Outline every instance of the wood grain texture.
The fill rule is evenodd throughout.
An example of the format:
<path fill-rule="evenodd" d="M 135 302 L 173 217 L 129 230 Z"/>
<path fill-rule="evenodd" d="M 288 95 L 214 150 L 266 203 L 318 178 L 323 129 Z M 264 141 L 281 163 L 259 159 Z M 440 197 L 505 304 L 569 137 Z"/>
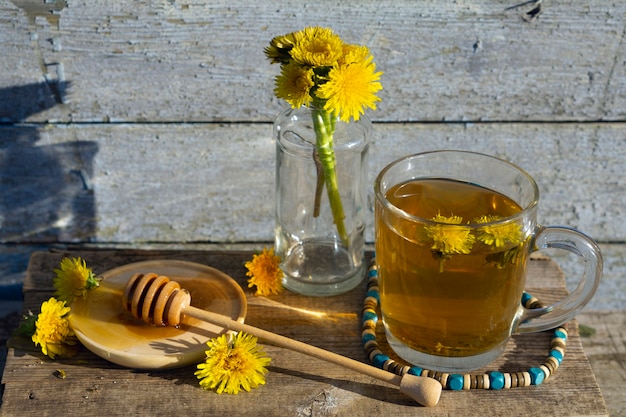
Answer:
<path fill-rule="evenodd" d="M 166 124 L 60 125 L 0 128 L 0 141 L 5 144 L 0 150 L 0 193 L 11 197 L 0 202 L 1 242 L 236 242 L 273 240 L 274 223 L 274 180 L 275 150 L 271 124 Z M 617 123 L 549 124 L 376 124 L 370 155 L 369 181 L 372 185 L 376 175 L 387 163 L 406 154 L 439 149 L 463 149 L 489 153 L 511 161 L 527 170 L 538 182 L 541 194 L 539 221 L 543 224 L 577 227 L 602 242 L 626 241 L 626 223 L 616 220 L 626 215 L 626 124 Z M 373 241 L 373 213 L 370 209 L 367 218 L 367 240 Z M 369 191 L 371 203 L 373 184 Z"/>
<path fill-rule="evenodd" d="M 99 244 L 49 244 L 30 245 L 26 244 L 12 245 L 0 245 L 0 316 L 21 310 L 22 292 L 22 286 L 31 255 L 37 251 L 77 249 L 141 250 L 150 251 L 176 250 L 183 251 L 261 251 L 263 247 L 271 247 L 274 242 L 266 242 L 230 243 L 185 243 L 179 242 L 164 244 L 149 243 Z M 585 312 L 624 314 L 624 294 L 626 294 L 626 244 L 599 244 L 604 260 L 604 267 L 603 276 L 595 295 L 583 310 Z M 569 290 L 573 290 L 582 271 L 580 263 L 575 256 L 564 256 L 558 251 L 554 250 L 547 252 L 543 252 L 563 270 Z M 367 244 L 368 249 L 373 250 L 373 244 Z"/>
<path fill-rule="evenodd" d="M 51 246 L 177 247 L 184 249 L 271 241 L 273 226 L 274 145 L 271 138 L 271 122 L 284 105 L 271 94 L 277 69 L 266 62 L 262 50 L 273 36 L 311 25 L 331 26 L 347 41 L 369 45 L 384 76 L 379 109 L 371 114 L 377 131 L 372 146 L 370 182 L 381 167 L 402 154 L 447 147 L 474 150 L 502 156 L 527 169 L 538 181 L 542 194 L 541 223 L 576 226 L 605 244 L 605 275 L 594 309 L 623 311 L 623 286 L 626 189 L 626 2 L 545 0 L 535 19 L 528 14 L 536 5 L 510 0 L 466 0 L 447 2 L 431 0 L 307 2 L 281 0 L 250 5 L 229 1 L 0 0 L 0 299 L 4 303 L 5 284 L 21 284 L 30 251 Z M 111 402 L 109 395 L 124 396 L 132 389 L 148 391 L 157 381 L 167 393 L 185 387 L 176 414 L 211 403 L 189 375 L 138 375 L 121 369 L 110 378 L 100 378 L 104 363 L 85 370 L 82 364 L 70 364 L 79 375 L 91 375 L 90 383 L 63 388 L 71 404 L 85 406 L 95 414 L 103 403 L 117 414 L 164 413 L 145 396 L 140 404 Z M 393 390 L 324 369 L 322 378 L 305 369 L 291 369 L 301 358 L 288 357 L 271 376 L 289 385 L 295 380 L 308 390 L 286 414 L 319 415 L 353 414 L 365 394 L 379 400 L 369 403 L 371 414 L 383 414 Z M 35 374 L 43 387 L 32 392 L 31 407 L 40 412 L 59 399 L 55 389 L 65 382 L 50 376 L 54 364 L 41 362 L 29 353 L 19 365 Z M 611 394 L 624 383 L 608 367 L 623 366 L 623 358 L 602 363 L 604 354 L 616 352 L 598 343 L 590 347 Z M 517 416 L 494 396 L 485 409 Z M 544 398 L 528 399 L 526 392 L 521 396 L 544 411 Z M 249 402 L 271 407 L 259 396 Z M 370 215 L 367 239 L 372 241 L 372 219 Z M 36 307 L 32 300 L 47 293 L 25 299 L 27 306 Z M 233 411 L 229 406 L 215 405 L 217 411 Z M 612 407 L 611 415 L 620 415 L 622 408 Z M 550 405 L 568 403 L 569 396 Z"/>
<path fill-rule="evenodd" d="M 608 415 L 615 416 L 626 415 L 626 377 L 624 372 L 626 361 L 626 313 L 588 312 L 580 315 L 577 320 L 593 333 L 585 335 L 581 340 L 586 354 L 597 378 L 598 382 L 607 401 Z"/>
<path fill-rule="evenodd" d="M 267 63 L 262 51 L 272 37 L 310 25 L 330 26 L 347 41 L 369 45 L 380 70 L 384 71 L 382 102 L 374 117 L 378 121 L 488 121 L 623 120 L 626 116 L 626 49 L 624 45 L 626 3 L 620 2 L 562 0 L 543 3 L 540 15 L 530 22 L 526 17 L 533 5 L 510 8 L 522 2 L 483 0 L 451 2 L 427 1 L 380 1 L 310 2 L 288 1 L 256 2 L 254 7 L 223 0 L 194 2 L 73 0 L 68 8 L 59 0 L 45 7 L 32 0 L 0 1 L 0 42 L 4 52 L 0 68 L 0 97 L 11 98 L 0 103 L 0 119 L 12 121 L 110 122 L 175 121 L 271 121 L 282 105 L 272 96 L 273 79 L 278 70 Z"/>
<path fill-rule="evenodd" d="M 39 415 L 53 415 L 63 409 L 79 408 L 86 414 L 92 413 L 169 415 L 184 412 L 187 416 L 201 413 L 254 413 L 258 415 L 348 415 L 353 416 L 378 414 L 393 415 L 454 415 L 471 413 L 497 415 L 607 415 L 606 406 L 581 346 L 576 323 L 572 321 L 565 360 L 553 378 L 540 386 L 502 391 L 444 392 L 438 407 L 430 409 L 417 407 L 393 387 L 314 359 L 273 346 L 264 345 L 272 361 L 265 387 L 238 396 L 218 395 L 200 389 L 193 375 L 194 367 L 162 372 L 134 371 L 115 366 L 85 351 L 72 360 L 52 361 L 43 358 L 27 339 L 11 339 L 3 381 L 5 388 L 0 415 L 35 412 Z M 361 348 L 358 312 L 366 289 L 362 286 L 333 300 L 304 297 L 288 293 L 269 298 L 253 296 L 247 289 L 249 308 L 246 322 L 362 361 L 367 361 Z M 83 256 L 97 271 L 139 260 L 171 258 L 201 262 L 221 269 L 246 288 L 243 261 L 250 257 L 250 252 L 102 251 L 38 253 L 33 256 L 25 282 L 25 308 L 35 308 L 53 292 L 50 271 L 63 256 Z M 535 335 L 515 336 L 503 356 L 491 365 L 489 369 L 518 370 L 545 359 L 550 333 L 540 333 Z M 546 259 L 530 261 L 529 290 L 547 302 L 555 300 L 565 292 L 562 274 L 553 262 Z M 63 369 L 68 376 L 65 380 L 54 377 L 55 369 Z M 321 318 L 306 312 L 323 313 Z"/>

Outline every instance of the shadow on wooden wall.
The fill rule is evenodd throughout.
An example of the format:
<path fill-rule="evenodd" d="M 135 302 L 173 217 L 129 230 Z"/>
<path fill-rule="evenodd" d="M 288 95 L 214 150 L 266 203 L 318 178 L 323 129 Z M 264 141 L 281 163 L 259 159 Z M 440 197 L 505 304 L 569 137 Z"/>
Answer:
<path fill-rule="evenodd" d="M 43 82 L 0 89 L 0 120 L 6 121 L 5 114 L 12 114 L 10 124 L 0 127 L 0 221 L 0 243 L 57 242 L 80 239 L 87 242 L 95 230 L 95 204 L 93 191 L 89 179 L 92 173 L 92 162 L 98 150 L 97 143 L 89 141 L 76 141 L 59 144 L 47 144 L 44 130 L 37 124 L 19 124 L 26 118 L 63 102 L 63 95 L 70 83 L 47 83 Z"/>

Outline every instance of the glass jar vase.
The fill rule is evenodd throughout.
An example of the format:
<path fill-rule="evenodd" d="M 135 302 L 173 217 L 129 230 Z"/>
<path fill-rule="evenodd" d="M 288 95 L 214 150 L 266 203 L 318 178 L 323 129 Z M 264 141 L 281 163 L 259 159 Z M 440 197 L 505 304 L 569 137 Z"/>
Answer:
<path fill-rule="evenodd" d="M 365 274 L 364 255 L 364 240 L 367 186 L 367 172 L 369 141 L 371 133 L 371 122 L 364 115 L 357 121 L 344 122 L 337 118 L 333 118 L 315 108 L 303 107 L 296 109 L 290 109 L 280 114 L 274 122 L 274 136 L 276 140 L 276 208 L 275 253 L 281 257 L 285 288 L 297 293 L 314 296 L 329 296 L 346 292 L 356 287 L 363 279 Z M 326 129 L 325 143 L 320 144 L 320 131 Z"/>

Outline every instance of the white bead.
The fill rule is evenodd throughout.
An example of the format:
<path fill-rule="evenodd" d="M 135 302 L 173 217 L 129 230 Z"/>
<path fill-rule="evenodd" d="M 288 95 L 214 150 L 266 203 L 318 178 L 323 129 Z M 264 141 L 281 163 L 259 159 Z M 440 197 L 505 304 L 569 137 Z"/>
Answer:
<path fill-rule="evenodd" d="M 511 387 L 511 377 L 510 373 L 507 372 L 503 374 L 504 376 L 504 389 L 510 389 Z"/>

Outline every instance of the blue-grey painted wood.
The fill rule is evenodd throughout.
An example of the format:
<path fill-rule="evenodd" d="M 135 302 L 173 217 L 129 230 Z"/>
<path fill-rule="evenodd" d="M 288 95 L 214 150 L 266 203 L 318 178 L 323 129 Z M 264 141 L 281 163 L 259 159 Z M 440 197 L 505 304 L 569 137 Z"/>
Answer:
<path fill-rule="evenodd" d="M 538 6 L 514 0 L 476 0 L 469 2 L 445 2 L 429 0 L 345 1 L 341 2 L 259 1 L 253 5 L 224 0 L 187 3 L 166 1 L 67 1 L 1 0 L 0 5 L 0 43 L 3 55 L 0 64 L 0 120 L 97 122 L 270 121 L 282 106 L 272 95 L 273 79 L 279 70 L 267 62 L 262 51 L 272 37 L 312 25 L 331 26 L 345 41 L 369 46 L 376 59 L 378 69 L 384 71 L 380 107 L 373 117 L 376 121 L 569 121 L 624 120 L 626 116 L 626 48 L 624 44 L 626 7 L 624 2 L 557 0 L 541 3 L 541 12 L 531 20 L 528 13 Z"/>

